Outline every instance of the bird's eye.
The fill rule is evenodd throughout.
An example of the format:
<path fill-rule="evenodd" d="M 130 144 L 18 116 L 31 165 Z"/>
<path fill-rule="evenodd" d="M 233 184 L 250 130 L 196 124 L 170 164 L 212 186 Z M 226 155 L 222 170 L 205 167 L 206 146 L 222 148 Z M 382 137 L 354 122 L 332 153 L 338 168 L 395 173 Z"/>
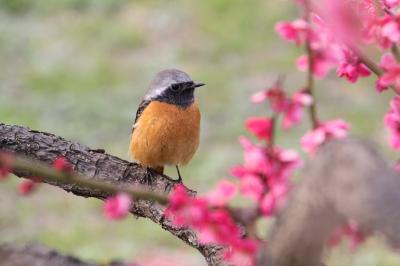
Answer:
<path fill-rule="evenodd" d="M 179 84 L 172 84 L 170 87 L 172 91 L 177 92 L 179 89 Z"/>

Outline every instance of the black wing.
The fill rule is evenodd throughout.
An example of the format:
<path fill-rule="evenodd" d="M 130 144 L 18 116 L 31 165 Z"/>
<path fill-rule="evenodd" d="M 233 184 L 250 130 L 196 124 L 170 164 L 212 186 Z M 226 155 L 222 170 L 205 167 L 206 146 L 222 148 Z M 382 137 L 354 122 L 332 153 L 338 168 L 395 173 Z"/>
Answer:
<path fill-rule="evenodd" d="M 135 128 L 135 126 L 138 120 L 145 108 L 149 105 L 150 101 L 146 100 L 142 100 L 142 101 L 139 106 L 136 113 L 136 118 L 135 116 L 134 122 L 133 124 L 131 133 L 133 133 L 133 132 Z"/>

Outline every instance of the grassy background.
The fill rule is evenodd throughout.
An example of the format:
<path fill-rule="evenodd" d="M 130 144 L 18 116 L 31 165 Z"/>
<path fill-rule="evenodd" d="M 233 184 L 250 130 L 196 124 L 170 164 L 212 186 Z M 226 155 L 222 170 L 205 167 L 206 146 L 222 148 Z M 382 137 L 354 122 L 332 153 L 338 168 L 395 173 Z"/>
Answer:
<path fill-rule="evenodd" d="M 12 124 L 20 124 L 82 142 L 94 148 L 105 148 L 107 152 L 127 159 L 127 150 L 131 125 L 136 109 L 154 73 L 165 68 L 175 67 L 187 71 L 195 80 L 207 83 L 197 94 L 202 112 L 202 136 L 200 148 L 190 165 L 182 170 L 187 185 L 201 192 L 206 190 L 219 179 L 228 176 L 227 169 L 241 160 L 241 149 L 236 141 L 238 136 L 246 133 L 242 124 L 248 116 L 263 115 L 268 111 L 266 107 L 251 105 L 248 99 L 251 94 L 272 83 L 281 72 L 286 76 L 285 84 L 289 91 L 304 87 L 305 75 L 296 71 L 293 62 L 303 51 L 279 40 L 273 29 L 278 20 L 295 18 L 297 12 L 290 0 L 268 1 L 246 0 L 159 1 L 97 0 L 0 0 L 0 122 Z M 27 199 L 16 196 L 15 188 L 18 180 L 11 179 L 0 186 L 0 242 L 38 242 L 84 258 L 103 261 L 149 257 L 156 252 L 168 255 L 177 254 L 190 265 L 205 265 L 200 255 L 156 226 L 143 219 L 130 219 L 117 223 L 108 222 L 102 216 L 99 201 L 78 198 L 45 185 L 40 187 L 39 192 Z M 387 149 L 386 136 L 381 118 L 386 110 L 390 94 L 376 97 L 372 79 L 351 86 L 333 75 L 326 80 L 317 84 L 320 116 L 324 119 L 343 117 L 352 123 L 352 133 L 372 138 Z M 399 265 L 400 257 L 386 250 L 382 242 L 372 239 L 353 254 L 348 251 L 345 243 L 328 254 L 328 265 Z M 292 131 L 281 133 L 277 140 L 282 146 L 299 148 L 299 136 L 307 130 L 308 122 Z M 168 173 L 176 175 L 171 168 Z"/>

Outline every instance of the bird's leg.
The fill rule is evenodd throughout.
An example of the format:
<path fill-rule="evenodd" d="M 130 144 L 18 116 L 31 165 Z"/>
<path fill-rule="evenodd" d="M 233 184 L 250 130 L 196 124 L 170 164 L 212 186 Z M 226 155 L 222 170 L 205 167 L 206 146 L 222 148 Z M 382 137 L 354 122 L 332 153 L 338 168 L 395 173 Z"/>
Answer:
<path fill-rule="evenodd" d="M 178 178 L 177 182 L 180 183 L 182 183 L 182 179 L 179 169 L 178 165 L 176 165 L 177 172 L 178 174 Z"/>

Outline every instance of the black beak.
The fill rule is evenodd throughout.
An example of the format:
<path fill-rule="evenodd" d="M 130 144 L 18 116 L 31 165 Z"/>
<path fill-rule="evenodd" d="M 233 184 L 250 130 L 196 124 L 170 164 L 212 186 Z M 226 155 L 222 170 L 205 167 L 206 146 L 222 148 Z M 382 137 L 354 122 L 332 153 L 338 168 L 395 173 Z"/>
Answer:
<path fill-rule="evenodd" d="M 206 85 L 203 83 L 193 83 L 195 84 L 191 87 L 194 88 L 200 87 Z"/>

